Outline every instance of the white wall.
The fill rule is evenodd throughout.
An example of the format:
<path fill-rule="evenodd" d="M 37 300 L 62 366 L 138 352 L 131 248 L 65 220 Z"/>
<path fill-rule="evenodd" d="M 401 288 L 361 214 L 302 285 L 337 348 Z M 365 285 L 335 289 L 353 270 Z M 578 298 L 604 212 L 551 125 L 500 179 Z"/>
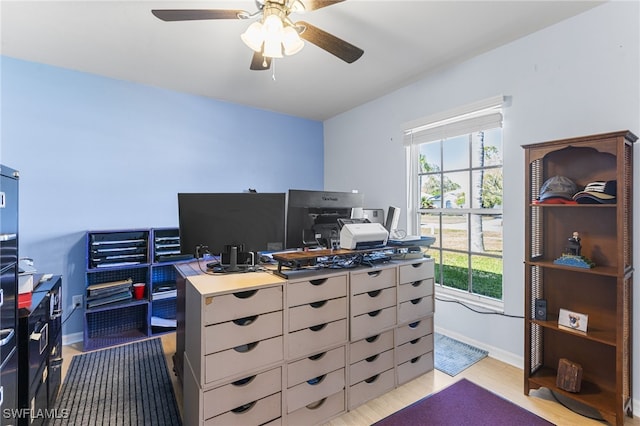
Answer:
<path fill-rule="evenodd" d="M 524 172 L 524 155 L 520 145 L 555 139 L 628 129 L 640 136 L 640 50 L 639 41 L 640 3 L 615 1 L 597 7 L 582 14 L 463 63 L 450 67 L 386 96 L 325 121 L 325 187 L 340 190 L 358 189 L 365 194 L 366 206 L 386 208 L 389 204 L 405 206 L 405 154 L 401 142 L 402 123 L 502 93 L 510 98 L 504 112 L 504 305 L 506 314 L 523 315 L 524 293 Z M 436 306 L 436 326 L 488 349 L 499 357 L 522 367 L 524 320 L 492 315 L 479 315 L 457 305 L 439 302 Z M 640 188 L 640 142 L 635 147 L 636 166 L 634 176 L 635 188 Z M 640 390 L 640 357 L 634 356 L 634 387 Z M 640 292 L 636 292 L 634 300 L 634 324 L 640 324 Z M 640 196 L 635 199 L 634 229 L 640 229 Z M 640 265 L 640 232 L 634 234 L 635 253 L 634 263 Z M 634 352 L 640 355 L 640 327 L 634 327 Z"/>

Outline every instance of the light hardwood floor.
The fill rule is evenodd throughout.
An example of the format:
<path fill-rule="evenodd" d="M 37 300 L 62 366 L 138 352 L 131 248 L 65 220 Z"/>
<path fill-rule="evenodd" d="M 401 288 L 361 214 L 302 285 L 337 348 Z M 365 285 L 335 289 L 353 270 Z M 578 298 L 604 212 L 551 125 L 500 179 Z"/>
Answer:
<path fill-rule="evenodd" d="M 523 394 L 523 370 L 492 358 L 487 357 L 454 377 L 435 370 L 420 377 L 327 423 L 331 426 L 363 426 L 371 424 L 432 393 L 442 389 L 463 378 L 467 379 L 501 396 L 557 425 L 603 425 L 601 421 L 591 420 L 566 408 L 554 400 L 547 391 L 534 391 L 528 397 Z M 175 333 L 169 333 L 161 337 L 171 378 L 173 383 L 179 407 L 182 411 L 182 389 L 173 371 L 172 357 L 175 352 Z M 63 378 L 66 373 L 72 356 L 82 352 L 82 343 L 63 346 Z M 625 426 L 640 425 L 640 417 L 631 418 L 625 417 Z"/>

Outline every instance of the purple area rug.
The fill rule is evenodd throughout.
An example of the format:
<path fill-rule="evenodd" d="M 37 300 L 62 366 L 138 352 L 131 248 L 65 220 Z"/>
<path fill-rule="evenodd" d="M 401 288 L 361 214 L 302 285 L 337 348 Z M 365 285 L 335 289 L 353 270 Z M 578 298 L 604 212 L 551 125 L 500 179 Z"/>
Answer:
<path fill-rule="evenodd" d="M 463 379 L 439 392 L 428 396 L 397 412 L 375 423 L 374 426 L 408 426 L 427 425 L 432 426 L 443 425 L 462 426 L 466 425 L 481 426 L 509 425 L 546 426 L 553 424 L 499 396 L 465 379 Z"/>

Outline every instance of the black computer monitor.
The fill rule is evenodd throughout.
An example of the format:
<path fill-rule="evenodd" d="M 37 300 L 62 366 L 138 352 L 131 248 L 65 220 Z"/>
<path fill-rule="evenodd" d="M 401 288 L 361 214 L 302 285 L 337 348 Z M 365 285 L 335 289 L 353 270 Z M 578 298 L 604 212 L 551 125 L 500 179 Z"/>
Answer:
<path fill-rule="evenodd" d="M 285 207 L 286 193 L 250 193 L 178 193 L 180 245 L 182 253 L 201 257 L 202 251 L 196 254 L 196 246 L 206 246 L 211 254 L 217 255 L 230 253 L 231 247 L 236 247 L 238 252 L 278 251 L 284 249 L 285 233 Z"/>
<path fill-rule="evenodd" d="M 353 208 L 363 208 L 364 202 L 363 194 L 348 192 L 339 192 L 289 189 L 287 200 L 287 229 L 286 248 L 298 248 L 314 246 L 322 246 L 330 248 L 339 243 L 339 231 L 338 218 L 346 219 L 351 218 Z"/>

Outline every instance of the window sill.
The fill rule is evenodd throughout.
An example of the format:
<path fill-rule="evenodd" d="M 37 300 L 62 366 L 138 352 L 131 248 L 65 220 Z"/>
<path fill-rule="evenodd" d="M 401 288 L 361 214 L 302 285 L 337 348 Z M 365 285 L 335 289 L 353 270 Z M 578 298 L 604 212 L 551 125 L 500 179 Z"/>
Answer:
<path fill-rule="evenodd" d="M 471 307 L 481 309 L 489 313 L 493 313 L 504 314 L 504 305 L 503 301 L 498 300 L 478 295 L 472 294 L 458 290 L 444 287 L 441 285 L 435 284 L 436 298 L 448 302 L 458 302 Z"/>

